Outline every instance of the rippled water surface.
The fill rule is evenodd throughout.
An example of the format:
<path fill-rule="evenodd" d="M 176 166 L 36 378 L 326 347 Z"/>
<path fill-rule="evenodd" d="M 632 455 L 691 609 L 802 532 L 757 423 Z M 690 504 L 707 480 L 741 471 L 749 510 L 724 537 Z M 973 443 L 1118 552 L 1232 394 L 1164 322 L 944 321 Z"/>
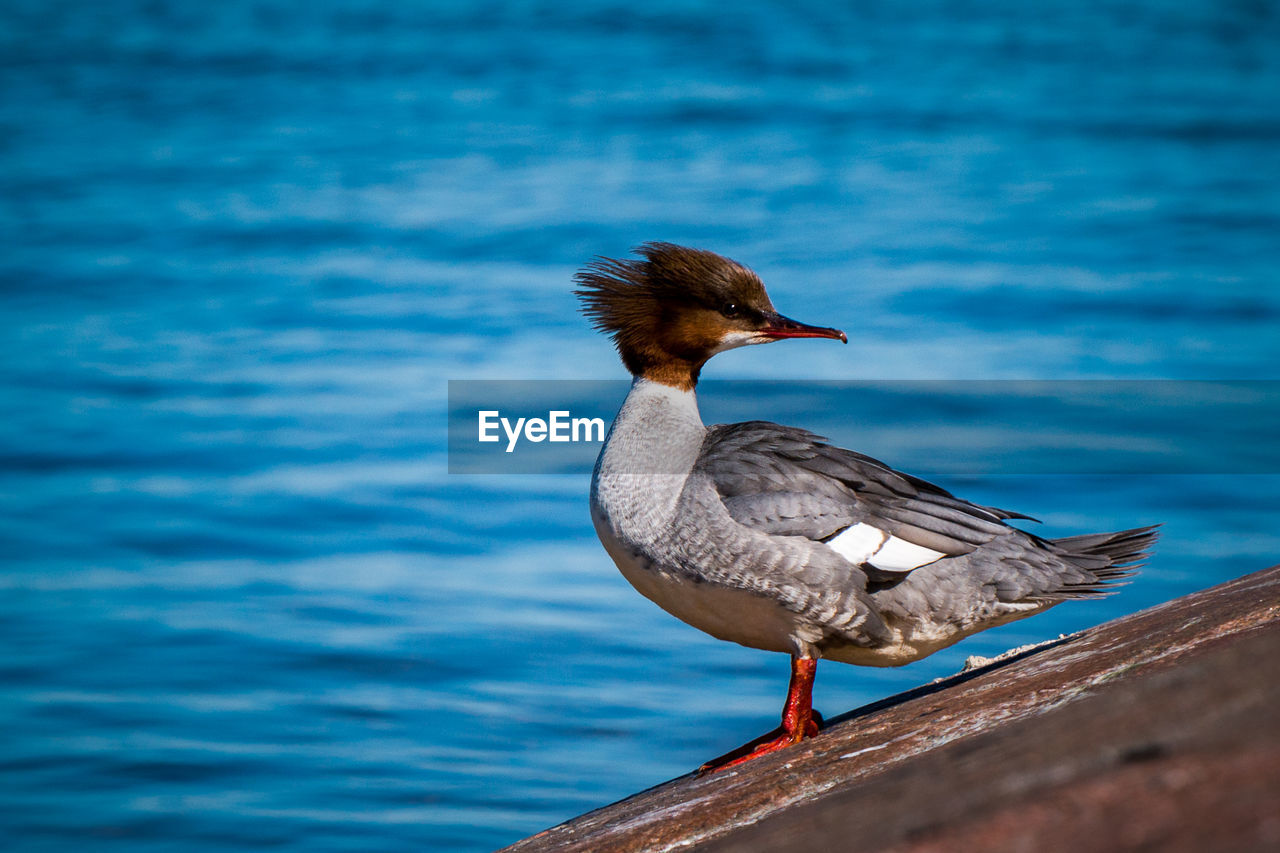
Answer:
<path fill-rule="evenodd" d="M 659 238 L 715 248 L 757 268 L 784 313 L 848 330 L 850 346 L 807 341 L 720 355 L 706 377 L 825 380 L 1092 379 L 1275 380 L 1280 312 L 1280 19 L 1270 3 L 868 3 L 679 3 L 9 2 L 0 25 L 0 794 L 0 837 L 9 850 L 487 850 L 681 773 L 773 725 L 786 681 L 783 657 L 721 644 L 670 619 L 628 588 L 597 545 L 586 512 L 587 475 L 448 475 L 446 455 L 447 379 L 620 379 L 613 352 L 576 314 L 568 278 L 588 258 Z M 956 670 L 964 659 L 1085 627 L 1278 561 L 1280 474 L 1204 463 L 1190 472 L 1012 472 L 1006 459 L 942 479 L 970 499 L 1029 512 L 1059 535 L 1164 521 L 1157 558 L 1124 593 L 991 631 L 901 671 L 822 666 L 816 703 L 833 714 Z M 934 450 L 956 439 L 931 413 L 914 440 L 883 426 L 913 423 L 913 410 L 878 403 L 834 424 L 822 397 L 768 394 L 756 414 L 820 428 L 838 442 L 889 453 L 895 466 L 945 476 Z M 1185 437 L 1201 454 L 1217 424 L 1189 416 Z M 999 447 L 1002 423 L 962 441 Z"/>

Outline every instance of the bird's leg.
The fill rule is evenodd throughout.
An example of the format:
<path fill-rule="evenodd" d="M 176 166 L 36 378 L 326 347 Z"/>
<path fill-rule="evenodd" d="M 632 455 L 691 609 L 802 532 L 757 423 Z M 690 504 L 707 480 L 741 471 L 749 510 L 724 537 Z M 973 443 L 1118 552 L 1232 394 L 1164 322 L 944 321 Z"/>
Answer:
<path fill-rule="evenodd" d="M 792 656 L 791 660 L 791 673 L 787 698 L 783 709 L 781 726 L 761 737 L 701 766 L 697 773 L 703 774 L 728 768 L 797 743 L 818 733 L 821 725 L 821 717 L 812 710 L 812 691 L 818 659 Z"/>

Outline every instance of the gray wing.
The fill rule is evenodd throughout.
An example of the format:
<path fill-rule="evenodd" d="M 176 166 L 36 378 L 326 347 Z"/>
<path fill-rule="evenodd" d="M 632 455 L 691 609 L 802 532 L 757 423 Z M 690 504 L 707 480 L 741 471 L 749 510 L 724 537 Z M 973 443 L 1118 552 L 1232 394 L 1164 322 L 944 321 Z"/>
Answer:
<path fill-rule="evenodd" d="M 806 538 L 824 544 L 864 573 L 876 597 L 869 606 L 876 615 L 889 614 L 908 623 L 966 628 L 1009 617 L 1008 603 L 1050 604 L 1065 599 L 1105 594 L 1133 572 L 1157 537 L 1154 527 L 1049 540 L 1008 525 L 1006 519 L 1030 517 L 968 502 L 931 483 L 895 470 L 870 457 L 832 446 L 808 431 L 757 421 L 710 428 L 697 464 L 711 481 L 729 515 L 742 525 L 770 535 Z"/>
<path fill-rule="evenodd" d="M 961 500 L 940 487 L 894 469 L 870 457 L 833 446 L 805 430 L 759 421 L 710 427 L 698 464 L 712 479 L 729 514 L 741 524 L 770 534 L 800 536 L 831 544 L 847 556 L 860 549 L 868 551 L 865 564 L 872 576 L 887 573 L 893 576 L 944 557 L 965 555 L 1001 536 L 1018 533 L 1003 521 L 1026 516 Z M 874 547 L 877 533 L 883 536 L 878 555 Z"/>

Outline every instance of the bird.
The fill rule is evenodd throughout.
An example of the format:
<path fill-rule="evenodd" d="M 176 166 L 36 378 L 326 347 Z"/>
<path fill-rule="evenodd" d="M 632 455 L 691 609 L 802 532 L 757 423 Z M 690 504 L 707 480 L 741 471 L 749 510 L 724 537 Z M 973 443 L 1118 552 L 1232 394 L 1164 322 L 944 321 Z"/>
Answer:
<path fill-rule="evenodd" d="M 590 515 L 603 547 L 630 585 L 669 614 L 719 639 L 790 656 L 791 674 L 779 728 L 699 770 L 716 772 L 800 743 L 818 733 L 822 719 L 812 707 L 812 689 L 819 658 L 863 666 L 899 666 L 917 661 L 980 631 L 1040 613 L 1062 602 L 1106 595 L 1141 566 L 1156 538 L 1158 525 L 1050 540 L 1009 524 L 1032 517 L 971 502 L 866 455 L 838 447 L 807 430 L 761 420 L 705 426 L 699 413 L 695 388 L 707 360 L 732 348 L 805 338 L 848 341 L 844 331 L 797 322 L 777 313 L 760 277 L 746 266 L 709 250 L 653 241 L 636 247 L 633 258 L 596 257 L 573 277 L 582 311 L 596 329 L 610 336 L 633 382 L 599 453 L 591 480 Z"/>

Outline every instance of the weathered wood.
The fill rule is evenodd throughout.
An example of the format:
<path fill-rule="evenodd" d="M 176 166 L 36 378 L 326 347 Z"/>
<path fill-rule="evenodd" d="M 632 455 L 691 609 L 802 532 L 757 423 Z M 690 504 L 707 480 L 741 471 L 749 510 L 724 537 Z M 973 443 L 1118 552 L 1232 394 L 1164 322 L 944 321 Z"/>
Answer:
<path fill-rule="evenodd" d="M 705 778 L 682 777 L 518 842 L 506 851 L 733 851 L 906 850 L 1207 850 L 1280 849 L 1280 621 L 1280 565 L 1103 625 L 1045 647 L 858 709 L 834 721 L 819 737 L 787 750 Z"/>

